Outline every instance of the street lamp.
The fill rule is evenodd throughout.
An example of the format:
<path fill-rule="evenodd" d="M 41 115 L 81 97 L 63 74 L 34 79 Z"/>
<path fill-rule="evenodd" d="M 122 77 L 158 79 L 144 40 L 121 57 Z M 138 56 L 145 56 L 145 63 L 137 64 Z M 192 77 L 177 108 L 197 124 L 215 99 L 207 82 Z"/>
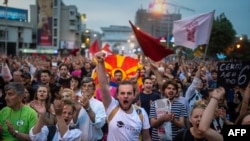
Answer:
<path fill-rule="evenodd" d="M 120 47 L 122 48 L 122 54 L 124 57 L 124 53 L 125 47 L 124 46 Z"/>
<path fill-rule="evenodd" d="M 8 0 L 4 0 L 4 3 L 3 3 L 5 6 L 5 27 L 4 31 L 5 35 L 5 54 L 7 55 L 8 54 L 7 51 L 7 44 L 8 36 L 7 23 L 7 16 L 8 4 Z"/>
<path fill-rule="evenodd" d="M 236 47 L 238 49 L 242 46 L 239 44 L 237 44 Z"/>

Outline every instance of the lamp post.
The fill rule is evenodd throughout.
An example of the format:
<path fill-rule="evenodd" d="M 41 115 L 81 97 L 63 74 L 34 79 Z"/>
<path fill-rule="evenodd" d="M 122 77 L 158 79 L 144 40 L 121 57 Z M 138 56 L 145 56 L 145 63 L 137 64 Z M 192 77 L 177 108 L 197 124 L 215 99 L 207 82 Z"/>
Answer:
<path fill-rule="evenodd" d="M 4 31 L 5 35 L 5 53 L 7 56 L 7 44 L 8 36 L 7 23 L 7 16 L 8 4 L 8 0 L 4 0 L 4 3 L 3 3 L 5 6 L 5 27 Z"/>
<path fill-rule="evenodd" d="M 125 47 L 124 46 L 120 47 L 122 48 L 122 53 L 121 53 L 123 57 L 125 52 L 124 53 L 125 49 Z"/>

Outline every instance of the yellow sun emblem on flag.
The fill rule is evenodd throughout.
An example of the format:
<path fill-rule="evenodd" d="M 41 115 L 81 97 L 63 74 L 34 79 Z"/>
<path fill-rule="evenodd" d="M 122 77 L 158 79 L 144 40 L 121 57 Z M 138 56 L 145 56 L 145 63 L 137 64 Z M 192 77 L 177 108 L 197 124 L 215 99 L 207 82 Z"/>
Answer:
<path fill-rule="evenodd" d="M 133 58 L 128 56 L 112 55 L 105 57 L 105 67 L 107 71 L 108 72 L 110 73 L 112 78 L 114 78 L 114 72 L 117 70 L 121 70 L 123 74 L 123 80 L 129 79 L 136 74 L 136 72 L 140 66 L 138 59 Z"/>
<path fill-rule="evenodd" d="M 114 72 L 117 70 L 121 70 L 123 76 L 122 80 L 126 80 L 131 78 L 132 76 L 136 75 L 137 70 L 141 68 L 142 68 L 142 64 L 139 63 L 139 60 L 128 56 L 114 55 L 110 55 L 106 57 L 104 61 L 105 65 L 106 72 L 110 74 L 112 80 L 114 77 Z M 97 75 L 95 70 L 92 74 L 92 77 L 98 84 L 97 79 Z"/>

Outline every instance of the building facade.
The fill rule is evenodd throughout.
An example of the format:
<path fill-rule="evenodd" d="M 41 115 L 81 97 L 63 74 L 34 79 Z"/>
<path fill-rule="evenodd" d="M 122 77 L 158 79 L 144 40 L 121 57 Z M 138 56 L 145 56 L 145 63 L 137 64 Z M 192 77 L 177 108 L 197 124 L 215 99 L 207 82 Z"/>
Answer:
<path fill-rule="evenodd" d="M 152 36 L 160 38 L 160 37 L 164 37 L 169 38 L 172 34 L 173 26 L 173 22 L 181 19 L 181 14 L 178 13 L 168 14 L 157 15 L 153 13 L 148 11 L 149 10 L 143 9 L 142 8 L 137 10 L 135 18 L 135 22 L 136 26 L 140 27 L 143 31 L 151 35 Z"/>
<path fill-rule="evenodd" d="M 48 54 L 57 54 L 59 49 L 69 49 L 80 48 L 82 43 L 81 39 L 82 29 L 83 22 L 81 20 L 81 16 L 77 9 L 77 7 L 73 5 L 65 5 L 62 0 L 36 0 L 36 5 L 30 5 L 30 20 L 28 23 L 28 10 L 4 6 L 6 7 L 0 6 L 0 53 L 6 53 L 9 55 L 15 55 L 35 53 Z"/>
<path fill-rule="evenodd" d="M 32 43 L 32 31 L 33 27 L 32 24 L 28 23 L 28 10 L 11 7 L 8 7 L 0 6 L 0 53 L 5 53 L 8 55 L 14 55 L 19 54 L 19 49 L 22 48 L 29 48 Z"/>
<path fill-rule="evenodd" d="M 132 56 L 135 52 L 137 50 L 135 50 L 138 46 L 131 27 L 127 26 L 120 26 L 112 25 L 108 27 L 101 27 L 101 29 L 103 33 L 103 35 L 101 39 L 102 44 L 102 48 L 105 44 L 109 44 L 110 46 L 110 48 L 114 53 L 119 54 L 130 56 Z"/>
<path fill-rule="evenodd" d="M 36 48 L 35 52 L 38 53 L 56 54 L 58 50 L 80 48 L 81 46 L 81 37 L 82 25 L 81 16 L 77 9 L 77 7 L 73 5 L 66 6 L 62 0 L 49 0 L 45 1 L 41 0 L 37 0 L 36 5 L 31 5 L 30 10 L 31 8 L 31 23 L 34 27 L 32 32 L 36 35 L 34 39 L 36 44 Z M 31 50 L 26 49 L 26 53 L 30 53 L 34 52 L 34 49 L 29 49 Z M 48 7 L 50 8 L 43 8 Z"/>

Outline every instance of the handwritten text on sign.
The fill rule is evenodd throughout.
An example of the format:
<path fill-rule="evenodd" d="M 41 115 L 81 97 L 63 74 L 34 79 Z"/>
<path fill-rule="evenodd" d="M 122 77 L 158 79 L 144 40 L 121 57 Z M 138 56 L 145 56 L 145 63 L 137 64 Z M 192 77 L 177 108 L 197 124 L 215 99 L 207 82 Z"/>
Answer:
<path fill-rule="evenodd" d="M 218 86 L 224 86 L 229 87 L 237 85 L 240 86 L 245 86 L 249 83 L 250 79 L 250 62 L 222 62 L 218 64 Z"/>

